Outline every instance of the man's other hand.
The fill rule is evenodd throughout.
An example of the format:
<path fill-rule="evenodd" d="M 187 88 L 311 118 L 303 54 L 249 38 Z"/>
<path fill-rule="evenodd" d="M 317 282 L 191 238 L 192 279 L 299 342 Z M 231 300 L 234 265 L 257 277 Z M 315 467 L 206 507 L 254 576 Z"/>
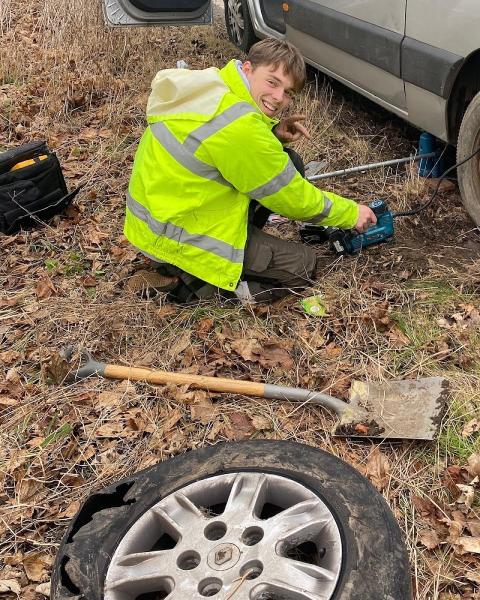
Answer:
<path fill-rule="evenodd" d="M 361 233 L 366 231 L 370 227 L 375 224 L 376 224 L 377 220 L 375 213 L 366 205 L 359 204 L 359 215 L 358 219 L 354 228 Z"/>
<path fill-rule="evenodd" d="M 311 139 L 310 133 L 308 131 L 301 121 L 305 121 L 305 115 L 295 114 L 291 116 L 283 118 L 273 130 L 274 135 L 284 144 L 295 142 L 303 136 L 307 139 Z"/>

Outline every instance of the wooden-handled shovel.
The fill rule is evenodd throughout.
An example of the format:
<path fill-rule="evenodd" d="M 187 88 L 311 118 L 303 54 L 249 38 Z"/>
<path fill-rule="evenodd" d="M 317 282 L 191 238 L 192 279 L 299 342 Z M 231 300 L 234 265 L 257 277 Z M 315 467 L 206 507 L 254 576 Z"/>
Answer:
<path fill-rule="evenodd" d="M 349 403 L 329 395 L 304 389 L 260 383 L 256 382 L 172 372 L 102 363 L 95 360 L 85 349 L 81 353 L 82 362 L 72 374 L 73 379 L 80 379 L 94 375 L 112 379 L 143 381 L 155 384 L 164 384 L 188 385 L 213 392 L 230 393 L 273 399 L 286 400 L 319 405 L 336 413 L 340 419 L 335 430 L 335 435 L 389 438 L 434 439 L 446 401 L 447 381 L 440 377 L 378 383 L 353 382 Z M 67 361 L 73 354 L 74 348 L 68 348 L 62 352 Z"/>

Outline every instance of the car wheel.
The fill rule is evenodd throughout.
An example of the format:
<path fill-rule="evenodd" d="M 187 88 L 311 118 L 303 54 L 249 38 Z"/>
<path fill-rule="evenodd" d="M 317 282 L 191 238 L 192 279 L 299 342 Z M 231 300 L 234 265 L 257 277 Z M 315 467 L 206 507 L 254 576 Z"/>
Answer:
<path fill-rule="evenodd" d="M 258 39 L 255 35 L 246 0 L 225 0 L 225 19 L 227 31 L 230 41 L 243 51 L 247 53 L 250 48 Z"/>
<path fill-rule="evenodd" d="M 477 154 L 470 160 L 458 168 L 458 180 L 464 206 L 476 225 L 480 227 L 480 155 Z M 457 146 L 457 162 L 460 162 L 480 147 L 480 93 L 478 93 L 469 104 L 462 121 L 459 131 Z"/>
<path fill-rule="evenodd" d="M 57 554 L 52 582 L 52 600 L 100 600 L 202 600 L 206 597 L 239 600 L 387 600 L 410 600 L 409 566 L 399 528 L 386 502 L 370 483 L 348 464 L 325 452 L 298 443 L 257 440 L 217 445 L 190 452 L 154 466 L 91 496 L 83 506 L 68 529 Z"/>

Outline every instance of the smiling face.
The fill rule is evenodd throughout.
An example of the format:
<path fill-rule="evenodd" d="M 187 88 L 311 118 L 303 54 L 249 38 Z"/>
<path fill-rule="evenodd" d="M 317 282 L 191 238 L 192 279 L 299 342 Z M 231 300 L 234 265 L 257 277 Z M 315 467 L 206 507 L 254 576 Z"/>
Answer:
<path fill-rule="evenodd" d="M 254 67 L 250 61 L 245 61 L 241 67 L 250 85 L 250 93 L 262 112 L 269 117 L 274 117 L 280 114 L 290 103 L 294 95 L 294 81 L 292 77 L 284 72 L 283 65 L 274 66 L 262 64 Z"/>

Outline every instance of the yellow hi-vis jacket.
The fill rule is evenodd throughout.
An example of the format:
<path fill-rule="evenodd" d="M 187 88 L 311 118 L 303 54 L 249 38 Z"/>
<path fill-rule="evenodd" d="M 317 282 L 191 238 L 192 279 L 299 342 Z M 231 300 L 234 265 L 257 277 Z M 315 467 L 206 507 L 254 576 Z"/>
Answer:
<path fill-rule="evenodd" d="M 353 227 L 358 219 L 358 206 L 355 202 L 318 189 L 301 177 L 271 129 L 278 121 L 270 118 L 260 111 L 237 69 L 236 61 L 232 60 L 223 69 L 211 68 L 197 71 L 174 69 L 160 71 L 154 79 L 147 107 L 148 126 L 137 149 L 128 192 L 124 232 L 129 241 L 142 252 L 154 260 L 169 263 L 211 284 L 230 291 L 236 288 L 242 271 L 247 234 L 249 201 L 254 198 L 272 211 L 291 219 L 347 228 Z"/>

